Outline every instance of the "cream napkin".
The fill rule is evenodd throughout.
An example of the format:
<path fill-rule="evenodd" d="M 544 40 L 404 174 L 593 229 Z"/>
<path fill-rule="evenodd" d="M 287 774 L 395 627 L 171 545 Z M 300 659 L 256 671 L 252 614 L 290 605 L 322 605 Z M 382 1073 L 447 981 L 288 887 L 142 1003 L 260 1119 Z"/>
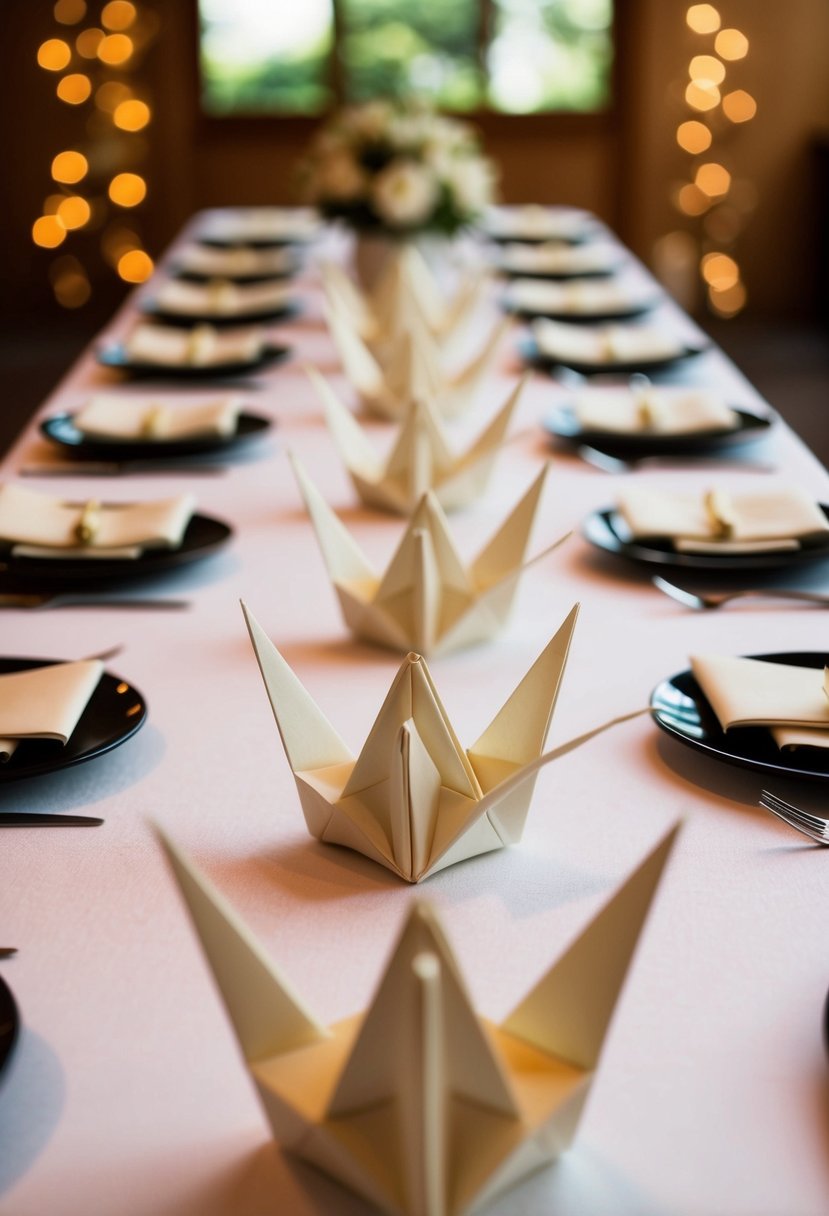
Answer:
<path fill-rule="evenodd" d="M 731 495 L 723 491 L 711 491 L 707 494 L 682 494 L 635 486 L 619 494 L 619 510 L 633 538 L 670 538 L 678 551 L 705 553 L 745 553 L 797 549 L 801 540 L 829 532 L 829 524 L 818 506 L 807 493 L 795 488 Z"/>
<path fill-rule="evenodd" d="M 204 238 L 239 243 L 271 240 L 280 242 L 307 241 L 314 237 L 320 228 L 319 214 L 310 208 L 251 207 L 238 208 L 228 212 L 218 212 L 208 219 L 199 235 Z"/>
<path fill-rule="evenodd" d="M 290 273 L 296 268 L 296 254 L 289 249 L 281 247 L 261 248 L 239 247 L 221 248 L 192 244 L 184 247 L 176 252 L 175 261 L 178 267 L 186 272 L 213 277 L 241 278 L 259 276 L 278 276 Z"/>
<path fill-rule="evenodd" d="M 493 236 L 500 238 L 511 238 L 517 242 L 522 240 L 539 241 L 579 240 L 584 234 L 587 224 L 587 217 L 581 212 L 553 209 L 537 205 L 492 207 L 486 213 L 484 219 L 484 229 Z"/>
<path fill-rule="evenodd" d="M 691 658 L 692 672 L 712 706 L 723 730 L 741 726 L 768 726 L 779 747 L 814 746 L 829 747 L 829 670 L 798 667 L 744 658 L 713 655 L 700 655 Z"/>
<path fill-rule="evenodd" d="M 183 330 L 140 322 L 131 332 L 125 343 L 125 351 L 133 362 L 175 367 L 209 367 L 253 361 L 261 355 L 265 342 L 265 334 L 261 327 L 249 327 L 220 332 L 206 324 Z"/>
<path fill-rule="evenodd" d="M 170 499 L 131 504 L 72 504 L 25 489 L 13 483 L 0 484 L 0 541 L 11 542 L 13 555 L 31 557 L 138 558 L 146 548 L 178 548 L 195 507 L 195 500 L 189 495 Z M 85 523 L 90 533 L 88 541 L 81 541 L 79 530 Z"/>
<path fill-rule="evenodd" d="M 109 439 L 163 442 L 201 436 L 229 436 L 236 432 L 241 401 L 237 395 L 225 395 L 196 405 L 160 398 L 136 398 L 110 394 L 95 394 L 74 417 L 74 424 L 84 435 Z"/>
<path fill-rule="evenodd" d="M 637 390 L 622 388 L 594 388 L 579 394 L 574 401 L 574 413 L 582 429 L 625 434 L 654 434 L 677 435 L 711 431 L 726 431 L 735 429 L 739 420 L 735 411 L 713 392 L 680 388 L 648 388 Z"/>
<path fill-rule="evenodd" d="M 652 326 L 610 325 L 586 329 L 581 326 L 539 318 L 532 323 L 531 328 L 540 352 L 550 358 L 600 366 L 604 364 L 645 362 L 674 357 L 681 354 L 686 347 L 677 336 Z"/>
<path fill-rule="evenodd" d="M 612 271 L 618 265 L 619 255 L 611 245 L 593 244 L 575 247 L 553 242 L 538 245 L 510 244 L 503 246 L 498 263 L 502 269 L 515 273 L 586 274 Z"/>
<path fill-rule="evenodd" d="M 103 672 L 103 663 L 98 660 L 82 660 L 74 662 L 60 663 L 0 676 L 0 763 L 8 761 L 21 740 L 31 738 L 53 739 L 65 744 L 74 730 Z"/>
<path fill-rule="evenodd" d="M 505 299 L 507 306 L 514 310 L 542 315 L 549 312 L 588 316 L 607 313 L 620 313 L 646 303 L 650 298 L 641 291 L 614 281 L 575 280 L 564 282 L 519 278 L 512 281 L 506 288 Z"/>
<path fill-rule="evenodd" d="M 155 304 L 160 310 L 185 316 L 190 315 L 243 318 L 247 315 L 285 308 L 290 302 L 291 288 L 280 282 L 270 282 L 247 284 L 236 284 L 226 279 L 217 278 L 207 283 L 195 283 L 172 279 L 166 281 L 159 289 L 155 297 Z"/>

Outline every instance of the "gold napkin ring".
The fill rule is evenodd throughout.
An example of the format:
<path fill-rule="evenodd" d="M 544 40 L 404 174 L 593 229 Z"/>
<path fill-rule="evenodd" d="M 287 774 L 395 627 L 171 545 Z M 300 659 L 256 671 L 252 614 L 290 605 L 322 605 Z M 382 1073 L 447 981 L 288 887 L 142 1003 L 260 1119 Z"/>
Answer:
<path fill-rule="evenodd" d="M 719 490 L 713 490 L 706 493 L 704 500 L 705 507 L 715 531 L 715 536 L 721 539 L 734 539 L 737 523 L 737 519 L 732 500 L 727 492 Z"/>
<path fill-rule="evenodd" d="M 75 526 L 74 533 L 77 540 L 83 544 L 91 544 L 100 528 L 100 517 L 101 503 L 97 500 L 91 499 L 83 506 L 79 520 Z"/>
<path fill-rule="evenodd" d="M 155 404 L 149 408 L 144 416 L 141 429 L 143 435 L 150 437 L 159 435 L 167 412 L 165 407 L 160 404 Z"/>

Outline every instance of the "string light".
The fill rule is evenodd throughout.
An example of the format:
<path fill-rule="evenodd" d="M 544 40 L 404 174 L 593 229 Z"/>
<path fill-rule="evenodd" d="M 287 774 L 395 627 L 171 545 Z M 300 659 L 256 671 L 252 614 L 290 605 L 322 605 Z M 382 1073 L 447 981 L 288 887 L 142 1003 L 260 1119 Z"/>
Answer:
<path fill-rule="evenodd" d="M 703 122 L 693 120 L 681 123 L 677 130 L 677 142 L 682 149 L 693 155 L 699 154 L 707 150 L 711 145 L 713 137 L 711 131 Z"/>
<path fill-rule="evenodd" d="M 686 15 L 687 25 L 695 32 L 701 34 L 713 33 L 720 28 L 721 20 L 719 12 L 711 4 L 696 4 L 688 8 Z"/>
<path fill-rule="evenodd" d="M 131 283 L 142 283 L 152 274 L 154 267 L 152 259 L 143 250 L 135 249 L 124 253 L 119 259 L 117 265 L 117 272 L 122 279 Z"/>
<path fill-rule="evenodd" d="M 719 31 L 715 40 L 715 49 L 718 55 L 723 59 L 730 61 L 740 60 L 748 54 L 749 42 L 746 36 L 738 29 L 730 28 Z"/>
<path fill-rule="evenodd" d="M 150 107 L 144 102 L 137 99 L 128 99 L 120 102 L 116 107 L 113 114 L 113 121 L 118 128 L 125 131 L 134 132 L 141 130 L 149 123 L 151 116 Z"/>
<path fill-rule="evenodd" d="M 38 65 L 45 70 L 58 72 L 67 67 L 71 61 L 72 53 L 70 46 L 62 39 L 50 39 L 43 42 L 38 49 L 37 56 Z"/>
<path fill-rule="evenodd" d="M 55 20 L 60 24 L 69 25 L 77 24 L 85 17 L 87 6 L 85 0 L 57 0 L 53 11 Z"/>
<path fill-rule="evenodd" d="M 739 89 L 727 94 L 723 99 L 722 108 L 726 117 L 735 124 L 749 121 L 756 115 L 757 107 L 755 99 L 745 90 Z"/>
<path fill-rule="evenodd" d="M 64 184 L 75 184 L 83 179 L 88 172 L 89 166 L 87 159 L 82 153 L 72 150 L 67 150 L 56 155 L 53 159 L 51 167 L 51 173 L 54 180 Z"/>
<path fill-rule="evenodd" d="M 129 172 L 125 172 L 116 175 L 109 184 L 108 193 L 111 201 L 122 207 L 129 208 L 136 206 L 144 200 L 147 192 L 146 182 L 140 175 Z"/>
<path fill-rule="evenodd" d="M 76 40 L 75 46 L 78 53 L 81 57 L 92 60 L 97 57 L 98 48 L 105 36 L 104 31 L 96 27 L 90 27 L 79 34 Z"/>
<path fill-rule="evenodd" d="M 73 73 L 62 77 L 57 86 L 56 91 L 59 99 L 70 105 L 79 105 L 86 101 L 91 95 L 92 87 L 89 77 L 82 73 Z"/>
<path fill-rule="evenodd" d="M 99 59 L 109 66 L 119 66 L 127 62 L 133 53 L 134 45 L 132 40 L 128 35 L 120 33 L 112 33 L 103 37 L 98 44 L 96 52 Z"/>

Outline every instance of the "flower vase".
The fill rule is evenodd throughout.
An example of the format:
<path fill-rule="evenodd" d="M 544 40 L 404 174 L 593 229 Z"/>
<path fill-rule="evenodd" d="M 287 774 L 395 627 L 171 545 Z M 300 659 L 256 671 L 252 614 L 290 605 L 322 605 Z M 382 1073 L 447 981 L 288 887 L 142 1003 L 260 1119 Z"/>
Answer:
<path fill-rule="evenodd" d="M 354 236 L 353 257 L 353 265 L 357 282 L 364 291 L 371 291 L 380 277 L 389 259 L 399 247 L 400 241 L 384 234 L 373 232 L 356 232 Z"/>

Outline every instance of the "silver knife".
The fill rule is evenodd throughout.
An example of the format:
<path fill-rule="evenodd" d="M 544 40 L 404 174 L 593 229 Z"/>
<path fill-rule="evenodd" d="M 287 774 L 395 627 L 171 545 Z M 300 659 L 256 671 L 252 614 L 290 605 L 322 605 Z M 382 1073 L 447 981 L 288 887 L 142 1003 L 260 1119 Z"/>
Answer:
<path fill-rule="evenodd" d="M 105 821 L 101 818 L 86 816 L 50 813 L 4 812 L 0 811 L 0 827 L 5 826 L 95 826 L 100 825 Z"/>
<path fill-rule="evenodd" d="M 34 462 L 21 466 L 18 471 L 21 476 L 116 476 L 133 473 L 140 474 L 172 474 L 181 475 L 190 473 L 196 475 L 225 473 L 228 467 L 223 464 L 193 463 L 173 463 L 149 460 L 109 461 L 88 461 L 75 460 L 63 462 Z"/>

